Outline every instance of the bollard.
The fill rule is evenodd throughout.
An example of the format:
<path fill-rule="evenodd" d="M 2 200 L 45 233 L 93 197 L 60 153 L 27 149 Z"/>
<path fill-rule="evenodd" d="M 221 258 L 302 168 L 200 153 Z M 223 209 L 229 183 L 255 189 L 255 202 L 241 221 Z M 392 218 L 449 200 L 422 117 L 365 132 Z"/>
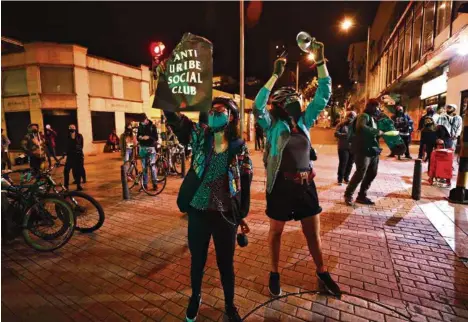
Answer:
<path fill-rule="evenodd" d="M 125 168 L 123 164 L 121 167 L 121 181 L 122 185 L 123 199 L 125 200 L 129 200 L 130 198 L 130 194 L 128 186 L 127 177 L 126 178 Z"/>
<path fill-rule="evenodd" d="M 468 204 L 468 140 L 468 111 L 466 111 L 464 116 L 463 125 L 463 130 L 460 142 L 460 159 L 457 180 L 456 187 L 450 191 L 448 200 L 453 203 Z"/>
<path fill-rule="evenodd" d="M 421 190 L 422 170 L 422 160 L 420 159 L 415 160 L 415 161 L 413 177 L 412 194 L 412 199 L 415 200 L 420 200 L 421 196 Z"/>

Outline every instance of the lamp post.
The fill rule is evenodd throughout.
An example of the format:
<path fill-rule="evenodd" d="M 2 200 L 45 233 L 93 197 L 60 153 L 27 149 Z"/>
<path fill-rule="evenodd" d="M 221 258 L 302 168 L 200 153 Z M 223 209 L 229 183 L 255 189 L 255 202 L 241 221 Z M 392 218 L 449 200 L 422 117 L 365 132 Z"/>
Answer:
<path fill-rule="evenodd" d="M 240 126 L 241 138 L 245 137 L 244 136 L 244 111 L 245 107 L 244 88 L 245 75 L 244 64 L 244 0 L 240 0 Z"/>
<path fill-rule="evenodd" d="M 299 75 L 300 65 L 300 61 L 299 59 L 296 63 L 296 92 L 300 91 L 299 90 Z M 312 61 L 316 60 L 315 59 L 315 57 L 314 53 L 309 53 L 307 56 L 307 60 Z"/>
<path fill-rule="evenodd" d="M 370 49 L 370 32 L 371 28 L 372 27 L 368 26 L 367 31 L 366 53 L 366 65 L 365 86 L 365 101 L 366 105 L 369 97 L 369 79 Z M 341 29 L 347 32 L 350 28 L 354 26 L 354 22 L 349 18 L 345 18 L 341 23 Z"/>

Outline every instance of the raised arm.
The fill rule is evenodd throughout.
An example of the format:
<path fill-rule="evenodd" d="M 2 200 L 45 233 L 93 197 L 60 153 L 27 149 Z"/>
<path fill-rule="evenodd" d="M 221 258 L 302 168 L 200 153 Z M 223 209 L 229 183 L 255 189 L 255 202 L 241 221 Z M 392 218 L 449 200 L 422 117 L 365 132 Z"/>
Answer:
<path fill-rule="evenodd" d="M 266 130 L 270 128 L 272 123 L 271 116 L 266 107 L 270 94 L 270 93 L 278 78 L 283 74 L 286 62 L 286 58 L 282 57 L 275 61 L 273 74 L 266 84 L 261 88 L 255 99 L 254 104 L 254 114 L 256 119 L 258 123 L 262 128 Z"/>
<path fill-rule="evenodd" d="M 312 42 L 311 49 L 316 53 L 317 61 L 316 65 L 318 74 L 318 87 L 313 100 L 309 104 L 306 109 L 304 116 L 304 124 L 308 130 L 312 126 L 320 113 L 326 106 L 330 98 L 331 94 L 331 79 L 329 75 L 324 54 L 324 47 L 323 43 L 319 42 Z"/>

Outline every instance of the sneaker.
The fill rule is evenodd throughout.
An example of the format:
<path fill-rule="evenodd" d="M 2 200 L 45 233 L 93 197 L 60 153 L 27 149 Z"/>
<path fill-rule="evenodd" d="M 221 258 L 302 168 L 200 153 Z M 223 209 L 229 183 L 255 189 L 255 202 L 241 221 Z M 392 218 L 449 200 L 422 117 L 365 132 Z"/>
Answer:
<path fill-rule="evenodd" d="M 349 179 L 344 179 L 344 183 L 347 184 L 349 184 Z"/>
<path fill-rule="evenodd" d="M 343 184 L 343 182 L 342 181 L 338 181 L 337 184 L 338 186 L 342 186 Z"/>
<path fill-rule="evenodd" d="M 241 322 L 242 320 L 238 312 L 237 308 L 233 305 L 229 306 L 228 305 L 225 309 L 225 314 L 227 318 L 227 320 L 231 322 Z"/>
<path fill-rule="evenodd" d="M 356 200 L 357 203 L 368 205 L 375 205 L 375 202 L 374 202 L 370 199 L 366 197 L 362 197 L 358 196 L 358 198 Z"/>
<path fill-rule="evenodd" d="M 193 296 L 190 298 L 188 307 L 186 313 L 186 320 L 187 322 L 191 322 L 196 321 L 201 303 L 201 295 L 197 295 L 199 296 Z"/>
<path fill-rule="evenodd" d="M 407 159 L 411 159 L 413 158 L 409 155 L 404 157 Z"/>
<path fill-rule="evenodd" d="M 281 296 L 282 292 L 280 285 L 280 277 L 279 273 L 270 272 L 269 285 L 269 291 L 272 296 L 276 297 Z"/>
<path fill-rule="evenodd" d="M 80 185 L 78 185 L 76 191 L 83 191 L 83 187 Z"/>
<path fill-rule="evenodd" d="M 388 158 L 395 157 L 395 155 L 393 154 L 391 154 L 387 156 Z"/>
<path fill-rule="evenodd" d="M 345 201 L 345 204 L 349 206 L 353 206 L 354 204 L 352 200 L 352 197 L 350 196 L 346 196 L 344 197 Z"/>
<path fill-rule="evenodd" d="M 316 274 L 319 280 L 323 285 L 327 291 L 329 293 L 337 297 L 341 297 L 341 291 L 339 287 L 333 280 L 329 273 L 330 272 L 319 273 L 317 272 Z"/>

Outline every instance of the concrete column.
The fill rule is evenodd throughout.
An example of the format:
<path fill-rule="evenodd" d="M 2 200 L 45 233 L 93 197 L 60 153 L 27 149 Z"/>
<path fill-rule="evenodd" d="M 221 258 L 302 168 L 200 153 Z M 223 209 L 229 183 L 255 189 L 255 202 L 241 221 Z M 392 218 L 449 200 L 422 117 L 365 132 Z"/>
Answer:
<path fill-rule="evenodd" d="M 125 128 L 125 112 L 120 111 L 116 111 L 115 114 L 115 122 L 116 132 L 118 136 L 124 132 Z"/>
<path fill-rule="evenodd" d="M 92 133 L 91 112 L 89 106 L 89 89 L 88 72 L 86 68 L 76 67 L 74 71 L 75 79 L 75 86 L 77 97 L 77 114 L 78 126 L 79 132 L 83 135 L 84 143 L 84 154 L 96 154 L 97 151 L 92 142 Z"/>
<path fill-rule="evenodd" d="M 42 107 L 40 95 L 41 93 L 41 89 L 40 70 L 38 66 L 29 66 L 26 68 L 27 88 L 28 86 L 30 109 L 30 115 L 31 123 L 38 123 L 40 131 L 44 130 L 43 118 L 41 109 Z"/>

